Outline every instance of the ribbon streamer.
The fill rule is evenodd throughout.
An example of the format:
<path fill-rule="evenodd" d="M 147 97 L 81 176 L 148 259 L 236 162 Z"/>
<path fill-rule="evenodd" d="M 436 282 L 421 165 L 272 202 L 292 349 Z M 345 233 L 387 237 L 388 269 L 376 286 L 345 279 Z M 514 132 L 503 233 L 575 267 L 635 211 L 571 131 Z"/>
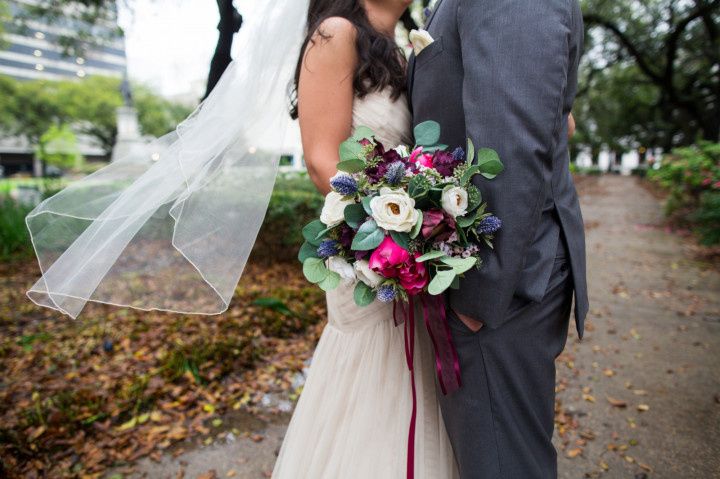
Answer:
<path fill-rule="evenodd" d="M 436 372 L 442 392 L 446 395 L 456 391 L 462 386 L 458 355 L 453 343 L 449 325 L 447 319 L 444 300 L 442 296 L 421 295 L 420 300 L 423 311 L 424 321 L 432 342 L 434 351 Z M 393 316 L 396 327 L 404 323 L 404 341 L 406 360 L 411 377 L 412 403 L 412 410 L 408 436 L 407 471 L 407 479 L 414 479 L 415 442 L 417 415 L 417 394 L 414 370 L 415 326 L 415 305 L 412 295 L 407 303 L 396 301 L 393 306 Z"/>

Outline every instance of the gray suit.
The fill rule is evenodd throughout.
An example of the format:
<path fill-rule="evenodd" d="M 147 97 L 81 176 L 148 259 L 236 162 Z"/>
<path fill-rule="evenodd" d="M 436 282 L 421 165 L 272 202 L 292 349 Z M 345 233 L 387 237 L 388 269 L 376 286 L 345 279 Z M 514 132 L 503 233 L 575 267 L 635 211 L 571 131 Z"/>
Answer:
<path fill-rule="evenodd" d="M 458 290 L 450 292 L 451 324 L 462 367 L 463 388 L 452 396 L 441 397 L 443 413 L 463 478 L 548 478 L 556 476 L 556 457 L 552 442 L 555 368 L 553 361 L 565 345 L 573 291 L 575 295 L 575 321 L 581 337 L 588 308 L 583 220 L 569 167 L 567 141 L 568 117 L 576 94 L 577 70 L 583 42 L 582 17 L 577 0 L 441 0 L 425 27 L 436 40 L 409 63 L 409 90 L 415 124 L 432 119 L 442 124 L 442 143 L 462 147 L 469 136 L 477 146 L 496 149 L 507 169 L 494 180 L 476 180 L 490 208 L 504 223 L 495 240 L 495 250 L 486 254 L 483 269 L 467 274 Z M 470 332 L 452 311 L 481 320 L 488 326 L 477 333 Z"/>

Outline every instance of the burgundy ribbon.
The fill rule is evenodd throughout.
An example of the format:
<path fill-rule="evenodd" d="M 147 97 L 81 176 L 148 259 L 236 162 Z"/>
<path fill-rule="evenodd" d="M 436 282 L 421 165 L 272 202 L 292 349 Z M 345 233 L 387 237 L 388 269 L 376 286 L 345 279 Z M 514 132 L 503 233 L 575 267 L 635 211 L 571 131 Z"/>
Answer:
<path fill-rule="evenodd" d="M 441 389 L 445 396 L 459 389 L 462 385 L 458 355 L 453 343 L 445 308 L 445 304 L 442 296 L 421 295 L 420 299 L 423 310 L 424 321 L 432 342 L 434 350 L 436 371 Z M 415 325 L 415 305 L 412 296 L 408 300 L 407 308 L 404 302 L 395 301 L 393 308 L 393 315 L 396 326 L 404 322 L 404 340 L 406 360 L 411 376 L 412 400 L 413 404 L 408 437 L 407 472 L 407 479 L 414 479 L 415 437 L 417 414 L 417 395 L 414 371 Z"/>

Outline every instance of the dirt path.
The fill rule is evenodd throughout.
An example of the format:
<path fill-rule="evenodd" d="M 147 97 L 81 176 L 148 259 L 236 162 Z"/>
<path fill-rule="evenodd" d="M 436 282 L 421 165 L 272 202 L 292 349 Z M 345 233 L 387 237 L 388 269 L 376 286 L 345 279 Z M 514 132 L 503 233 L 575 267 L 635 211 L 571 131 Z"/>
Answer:
<path fill-rule="evenodd" d="M 559 467 L 561 479 L 601 478 L 654 478 L 679 479 L 720 477 L 720 273 L 693 259 L 687 241 L 664 231 L 660 226 L 662 220 L 659 202 L 631 178 L 607 176 L 583 182 L 580 189 L 588 234 L 588 253 L 591 296 L 591 312 L 586 338 L 581 344 L 572 333 L 566 351 L 558 361 L 558 395 L 556 441 L 559 451 Z M 247 432 L 208 446 L 192 448 L 177 457 L 167 456 L 159 463 L 146 459 L 137 464 L 133 477 L 268 478 L 284 431 L 285 420 L 255 423 Z"/>

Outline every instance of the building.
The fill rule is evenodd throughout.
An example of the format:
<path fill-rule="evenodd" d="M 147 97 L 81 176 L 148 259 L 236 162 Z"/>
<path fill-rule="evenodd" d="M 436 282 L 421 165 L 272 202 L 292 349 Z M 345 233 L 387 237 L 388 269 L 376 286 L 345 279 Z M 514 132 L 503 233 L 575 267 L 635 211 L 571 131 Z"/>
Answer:
<path fill-rule="evenodd" d="M 94 75 L 122 77 L 126 74 L 127 62 L 123 37 L 116 35 L 119 31 L 116 17 L 92 27 L 93 38 L 107 39 L 96 45 L 88 46 L 81 56 L 67 56 L 61 44 L 63 36 L 73 35 L 80 27 L 80 22 L 71 15 L 50 24 L 21 18 L 28 7 L 39 4 L 39 0 L 7 0 L 13 20 L 6 28 L 3 36 L 4 48 L 0 49 L 0 75 L 7 75 L 18 80 L 77 80 Z M 0 134 L 0 172 L 6 176 L 18 173 L 40 175 L 43 167 L 34 158 L 35 147 L 24 138 L 7 137 Z M 87 160 L 107 159 L 108 154 L 91 138 L 79 134 L 78 139 L 81 152 Z"/>
<path fill-rule="evenodd" d="M 71 36 L 78 29 L 80 21 L 69 16 L 51 25 L 32 20 L 20 20 L 27 8 L 40 3 L 39 0 L 8 0 L 10 11 L 14 22 L 7 26 L 3 38 L 9 47 L 0 51 L 0 73 L 19 79 L 39 79 L 58 80 L 74 78 L 82 78 L 89 75 L 97 75 L 121 77 L 125 74 L 127 63 L 123 38 L 114 34 L 119 31 L 116 18 L 102 22 L 92 28 L 93 38 L 109 38 L 101 44 L 88 47 L 82 56 L 66 56 L 62 45 L 62 36 Z"/>

